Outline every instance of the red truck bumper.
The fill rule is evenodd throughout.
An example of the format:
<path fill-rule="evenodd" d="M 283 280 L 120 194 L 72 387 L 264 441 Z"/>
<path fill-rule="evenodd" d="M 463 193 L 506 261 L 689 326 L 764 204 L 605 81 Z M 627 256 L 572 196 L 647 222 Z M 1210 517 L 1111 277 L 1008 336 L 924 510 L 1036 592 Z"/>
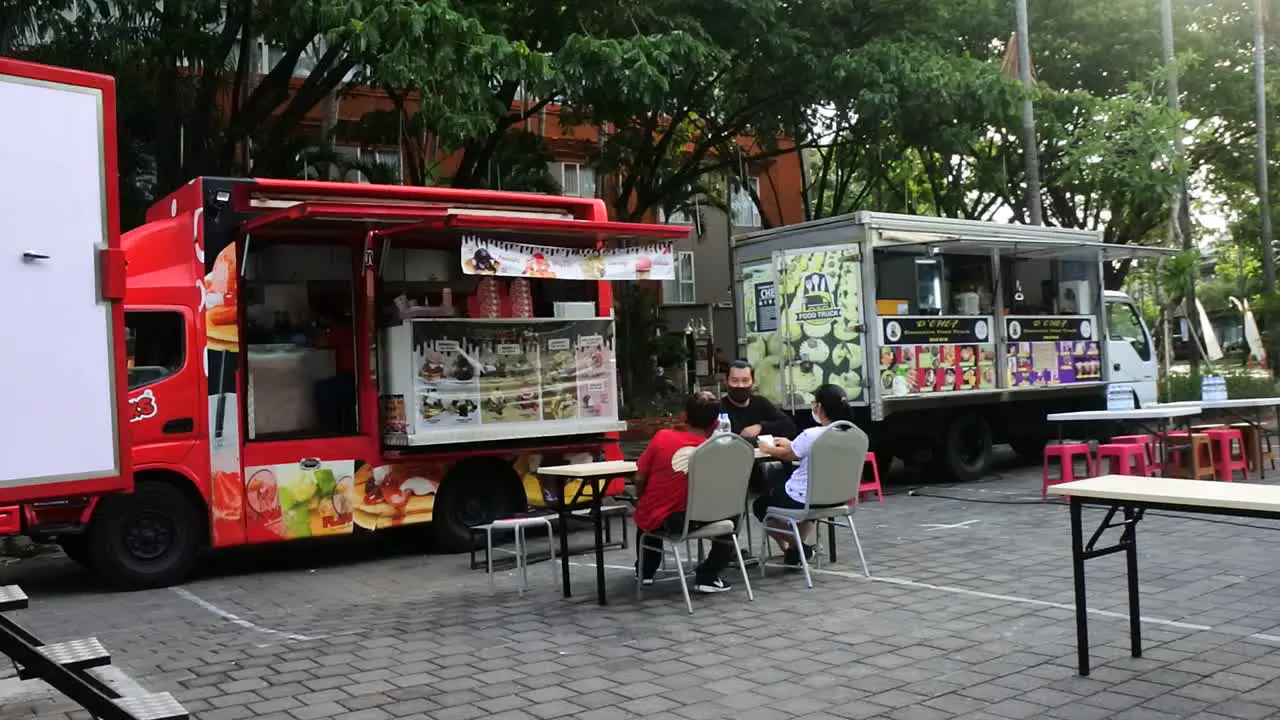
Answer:
<path fill-rule="evenodd" d="M 18 505 L 0 506 L 0 536 L 20 534 L 22 525 L 21 521 L 22 513 L 22 507 Z"/>

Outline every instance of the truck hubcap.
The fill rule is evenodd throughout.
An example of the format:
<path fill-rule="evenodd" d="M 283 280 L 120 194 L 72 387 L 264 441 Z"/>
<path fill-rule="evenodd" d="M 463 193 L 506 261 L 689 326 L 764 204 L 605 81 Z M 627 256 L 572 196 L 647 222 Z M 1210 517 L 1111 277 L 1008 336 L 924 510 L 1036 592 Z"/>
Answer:
<path fill-rule="evenodd" d="M 172 528 L 166 520 L 156 515 L 148 513 L 139 516 L 126 527 L 124 540 L 129 553 L 141 560 L 155 560 L 167 552 L 172 542 Z"/>

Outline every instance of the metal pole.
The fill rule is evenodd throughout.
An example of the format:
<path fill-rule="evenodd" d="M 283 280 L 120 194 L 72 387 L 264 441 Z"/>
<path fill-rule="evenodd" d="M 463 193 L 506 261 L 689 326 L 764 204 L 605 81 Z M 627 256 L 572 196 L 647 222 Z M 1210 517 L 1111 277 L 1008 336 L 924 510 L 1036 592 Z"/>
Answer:
<path fill-rule="evenodd" d="M 1032 225 L 1043 225 L 1039 169 L 1038 140 L 1035 126 L 1033 101 L 1029 93 L 1033 82 L 1029 43 L 1029 30 L 1027 0 L 1016 0 L 1015 5 L 1018 45 L 1019 78 L 1028 94 L 1023 100 L 1022 115 L 1022 125 L 1026 170 L 1025 192 L 1029 219 Z"/>
<path fill-rule="evenodd" d="M 1162 58 L 1166 68 L 1166 87 L 1169 108 L 1176 115 L 1180 114 L 1180 107 L 1177 69 L 1174 52 L 1172 0 L 1160 0 L 1162 42 Z M 1187 179 L 1184 172 L 1179 172 L 1180 176 L 1173 193 L 1170 221 L 1170 242 L 1176 246 L 1180 237 L 1183 251 L 1190 251 L 1193 247 L 1189 207 L 1186 201 L 1187 189 Z M 1183 307 L 1188 308 L 1185 314 L 1189 319 L 1195 308 L 1195 281 L 1200 269 L 1200 263 L 1196 262 L 1187 281 Z M 1175 124 L 1174 141 L 1174 161 L 1181 161 L 1183 153 L 1183 130 L 1180 120 Z M 1193 376 L 1198 366 L 1198 357 L 1193 346 L 1191 360 Z"/>
<path fill-rule="evenodd" d="M 1274 250 L 1272 243 L 1272 225 L 1270 212 L 1267 137 L 1268 124 L 1266 110 L 1265 63 L 1266 48 L 1265 27 L 1265 6 L 1263 0 L 1255 0 L 1254 39 L 1257 151 L 1257 188 L 1260 211 L 1264 291 L 1269 295 L 1275 291 L 1276 276 Z"/>

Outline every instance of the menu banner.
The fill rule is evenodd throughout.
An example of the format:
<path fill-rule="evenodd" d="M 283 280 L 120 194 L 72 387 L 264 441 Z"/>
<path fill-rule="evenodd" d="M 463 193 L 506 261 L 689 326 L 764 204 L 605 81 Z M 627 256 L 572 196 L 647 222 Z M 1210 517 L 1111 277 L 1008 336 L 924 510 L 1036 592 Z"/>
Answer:
<path fill-rule="evenodd" d="M 882 346 L 906 346 L 944 344 L 981 344 L 991 341 L 991 318 L 982 316 L 894 316 L 880 318 Z"/>
<path fill-rule="evenodd" d="M 1009 342 L 1079 342 L 1096 340 L 1097 321 L 1095 316 L 1007 316 L 1005 320 L 1005 332 Z"/>
<path fill-rule="evenodd" d="M 578 320 L 483 322 L 460 320 L 417 320 L 413 322 L 414 363 L 417 390 L 412 409 L 404 408 L 405 414 L 413 412 L 409 434 L 428 432 L 436 428 L 495 427 L 515 424 L 617 418 L 616 361 L 613 321 L 604 319 Z"/>
<path fill-rule="evenodd" d="M 536 245 L 494 240 L 474 235 L 463 235 L 461 242 L 461 263 L 464 274 L 515 277 L 548 278 L 578 280 L 674 280 L 676 276 L 671 243 L 664 243 L 622 248 L 572 248 Z"/>

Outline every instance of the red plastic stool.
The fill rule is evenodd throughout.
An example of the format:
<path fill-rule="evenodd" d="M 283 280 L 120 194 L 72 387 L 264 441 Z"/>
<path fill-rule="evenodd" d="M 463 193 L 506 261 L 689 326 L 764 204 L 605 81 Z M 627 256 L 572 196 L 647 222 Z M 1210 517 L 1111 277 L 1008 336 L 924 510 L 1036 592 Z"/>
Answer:
<path fill-rule="evenodd" d="M 1042 486 L 1042 500 L 1047 500 L 1047 488 L 1052 485 L 1072 481 L 1077 479 L 1074 475 L 1074 464 L 1077 456 L 1083 456 L 1088 476 L 1096 475 L 1096 463 L 1092 457 L 1088 443 L 1067 443 L 1062 444 L 1046 446 L 1043 455 Z M 1049 478 L 1050 458 L 1058 458 L 1060 465 L 1059 478 Z"/>
<path fill-rule="evenodd" d="M 1148 463 L 1153 467 L 1157 467 L 1156 450 L 1157 445 L 1155 436 L 1144 434 L 1137 435 L 1123 435 L 1112 437 L 1109 442 L 1112 444 L 1134 444 L 1143 445 L 1147 450 Z"/>
<path fill-rule="evenodd" d="M 1149 460 L 1147 447 L 1137 443 L 1113 443 L 1099 445 L 1095 468 L 1099 472 L 1104 457 L 1108 460 L 1108 467 L 1110 474 L 1131 475 L 1135 474 L 1147 477 L 1153 476 L 1156 472 L 1153 465 Z"/>
<path fill-rule="evenodd" d="M 871 470 L 872 480 L 861 483 L 859 489 L 859 502 L 864 494 L 871 492 L 876 493 L 878 501 L 883 502 L 883 495 L 880 476 L 878 468 L 878 464 L 874 453 L 868 452 L 866 458 Z"/>
<path fill-rule="evenodd" d="M 1235 469 L 1242 471 L 1245 481 L 1248 481 L 1248 456 L 1245 450 L 1243 433 L 1239 429 L 1229 428 L 1217 428 L 1204 431 L 1212 443 L 1212 455 L 1216 480 L 1227 482 L 1233 481 Z M 1232 449 L 1238 450 L 1238 456 Z"/>

